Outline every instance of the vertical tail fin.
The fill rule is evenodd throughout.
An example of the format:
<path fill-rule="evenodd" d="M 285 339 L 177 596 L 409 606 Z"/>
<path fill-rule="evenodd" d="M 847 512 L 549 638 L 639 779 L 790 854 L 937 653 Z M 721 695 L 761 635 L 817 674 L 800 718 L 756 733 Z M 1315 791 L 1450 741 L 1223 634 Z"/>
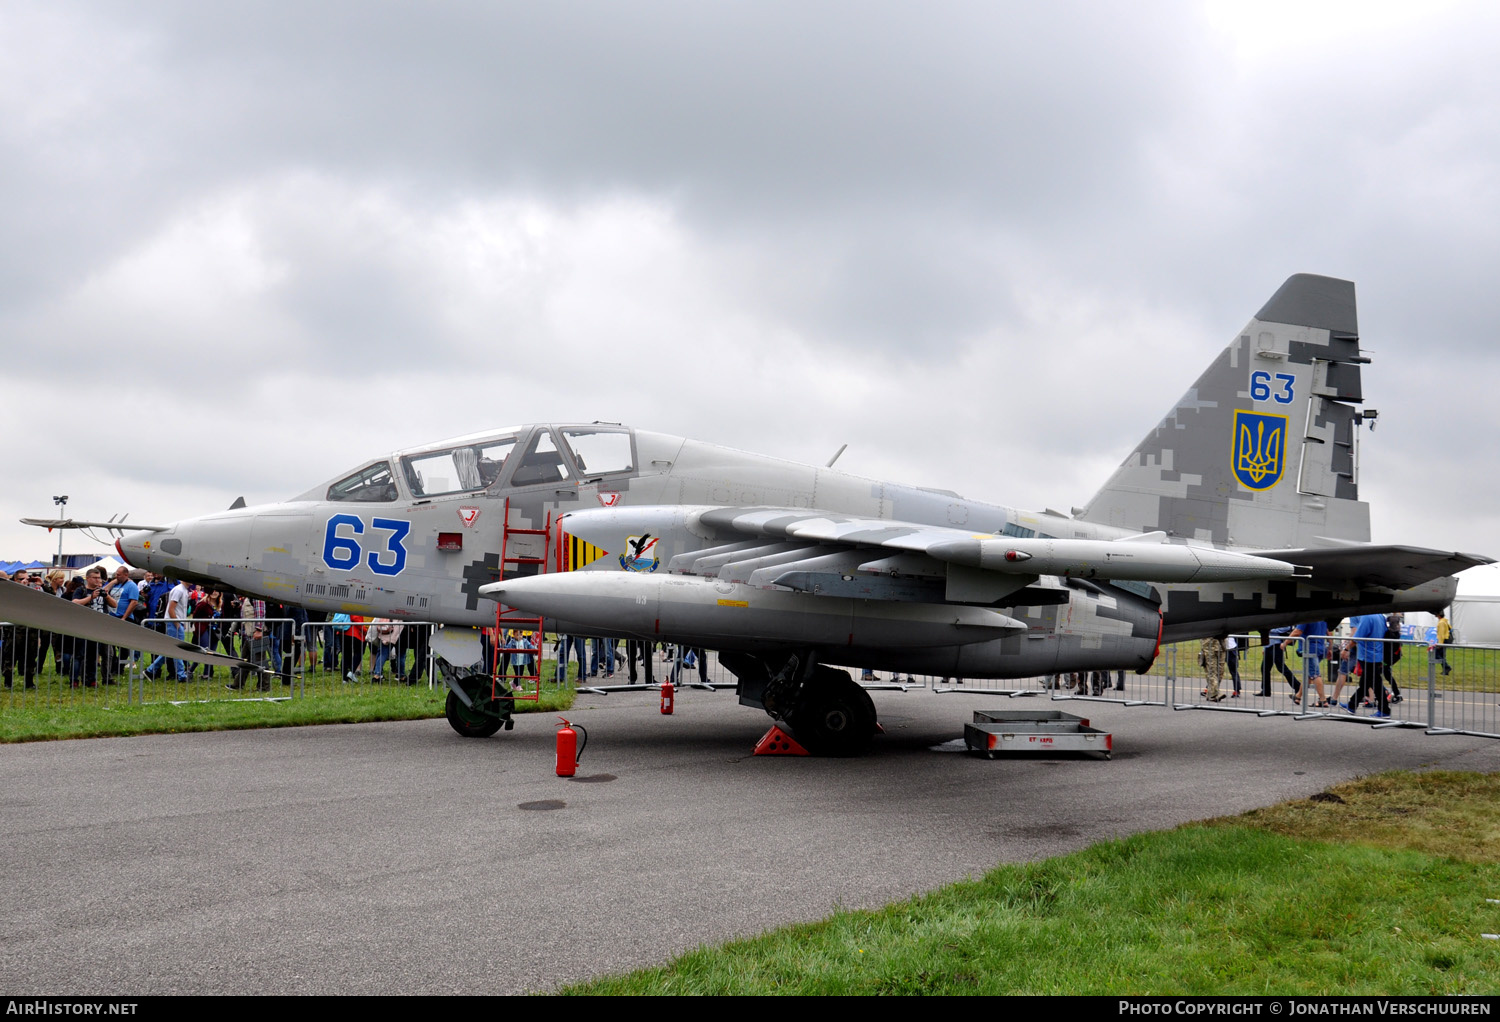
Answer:
<path fill-rule="evenodd" d="M 1079 516 L 1088 521 L 1233 546 L 1269 549 L 1317 546 L 1322 538 L 1369 541 L 1369 506 L 1358 499 L 1357 456 L 1361 371 L 1354 283 L 1300 273 L 1289 278 L 1152 431 L 1139 444 Z"/>

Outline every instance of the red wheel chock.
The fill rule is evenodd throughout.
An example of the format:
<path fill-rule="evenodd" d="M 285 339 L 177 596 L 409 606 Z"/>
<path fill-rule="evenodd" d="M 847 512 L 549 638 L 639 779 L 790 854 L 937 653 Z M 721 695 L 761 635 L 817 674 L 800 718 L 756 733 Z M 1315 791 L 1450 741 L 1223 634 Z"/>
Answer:
<path fill-rule="evenodd" d="M 809 756 L 809 752 L 794 739 L 778 726 L 773 725 L 755 746 L 753 755 Z"/>

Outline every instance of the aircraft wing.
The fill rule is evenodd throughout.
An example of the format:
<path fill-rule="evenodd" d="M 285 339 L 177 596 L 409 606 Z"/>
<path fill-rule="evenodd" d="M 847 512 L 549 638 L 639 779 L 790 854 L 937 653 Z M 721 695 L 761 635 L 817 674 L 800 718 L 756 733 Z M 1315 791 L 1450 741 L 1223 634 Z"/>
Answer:
<path fill-rule="evenodd" d="M 1205 547 L 1166 543 L 1164 535 L 1134 536 L 1121 541 L 1010 537 L 951 528 L 803 511 L 722 508 L 702 511 L 697 517 L 699 525 L 746 535 L 882 551 L 921 554 L 938 562 L 1011 575 L 1034 575 L 1167 582 L 1235 581 L 1293 576 L 1298 567 L 1283 560 L 1263 558 Z"/>
<path fill-rule="evenodd" d="M 843 574 L 855 571 L 875 574 L 960 577 L 950 566 L 991 575 L 1033 580 L 1042 575 L 1095 579 L 1177 583 L 1234 581 L 1301 576 L 1306 571 L 1282 557 L 1271 558 L 1167 541 L 1160 532 L 1117 540 L 1018 538 L 953 528 L 856 517 L 802 509 L 666 506 L 595 509 L 567 514 L 561 527 L 568 533 L 607 552 L 623 551 L 646 535 L 669 536 L 680 529 L 715 544 L 678 553 L 668 564 L 669 571 L 731 578 L 737 565 L 749 570 L 745 582 L 799 587 L 800 574 Z"/>
<path fill-rule="evenodd" d="M 1292 562 L 1312 568 L 1312 582 L 1352 588 L 1381 587 L 1398 590 L 1406 589 L 1480 565 L 1494 563 L 1494 559 L 1486 556 L 1400 545 L 1349 544 L 1329 547 L 1282 550 L 1256 551 L 1257 556 Z"/>
<path fill-rule="evenodd" d="M 0 585 L 0 621 L 74 636 L 125 648 L 213 665 L 254 667 L 250 663 L 239 658 L 209 652 L 190 642 L 173 639 L 166 635 L 89 609 L 10 581 L 2 581 Z"/>

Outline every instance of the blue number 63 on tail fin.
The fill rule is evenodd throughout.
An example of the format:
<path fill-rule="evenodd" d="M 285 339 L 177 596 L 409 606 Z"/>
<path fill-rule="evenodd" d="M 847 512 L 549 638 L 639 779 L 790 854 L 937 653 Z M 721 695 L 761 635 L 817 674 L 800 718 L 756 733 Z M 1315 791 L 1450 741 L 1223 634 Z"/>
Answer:
<path fill-rule="evenodd" d="M 1272 374 L 1261 369 L 1250 373 L 1250 395 L 1253 400 L 1258 401 L 1274 400 L 1277 404 L 1290 404 L 1294 401 L 1295 374 L 1277 373 L 1273 377 L 1279 386 L 1274 391 L 1271 384 Z"/>

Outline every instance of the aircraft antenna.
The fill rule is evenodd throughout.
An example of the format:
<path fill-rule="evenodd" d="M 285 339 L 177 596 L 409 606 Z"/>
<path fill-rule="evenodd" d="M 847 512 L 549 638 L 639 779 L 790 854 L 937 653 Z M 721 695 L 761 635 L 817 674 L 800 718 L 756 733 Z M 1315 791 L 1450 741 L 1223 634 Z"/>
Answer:
<path fill-rule="evenodd" d="M 848 447 L 848 443 L 844 443 L 838 450 L 829 460 L 824 467 L 831 468 Z"/>

